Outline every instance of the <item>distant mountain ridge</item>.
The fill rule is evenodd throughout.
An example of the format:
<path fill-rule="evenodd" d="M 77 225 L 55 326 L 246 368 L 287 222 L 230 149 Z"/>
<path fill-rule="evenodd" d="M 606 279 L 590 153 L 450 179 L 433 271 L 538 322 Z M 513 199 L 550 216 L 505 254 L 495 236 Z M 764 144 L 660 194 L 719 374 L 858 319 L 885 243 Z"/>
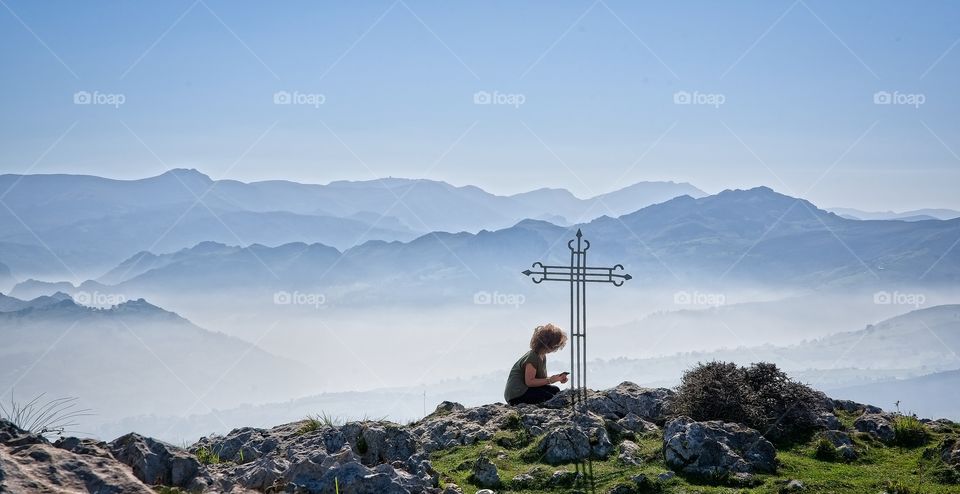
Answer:
<path fill-rule="evenodd" d="M 893 220 L 912 221 L 935 220 L 945 220 L 954 219 L 960 217 L 960 211 L 950 209 L 936 208 L 930 208 L 898 212 L 891 211 L 879 212 L 871 212 L 850 208 L 841 208 L 830 208 L 829 210 L 841 216 L 852 219 L 869 220 Z"/>
<path fill-rule="evenodd" d="M 138 253 L 101 277 L 90 289 L 109 284 L 122 293 L 149 294 L 174 291 L 218 290 L 233 291 L 245 288 L 322 290 L 336 300 L 333 287 L 350 285 L 350 303 L 372 300 L 421 301 L 443 294 L 469 294 L 489 286 L 510 287 L 526 281 L 517 276 L 517 270 L 537 260 L 564 262 L 565 242 L 581 227 L 591 241 L 603 246 L 590 258 L 599 263 L 621 263 L 642 283 L 711 279 L 802 287 L 847 286 L 911 282 L 951 283 L 960 280 L 960 251 L 952 248 L 960 237 L 960 220 L 919 222 L 850 220 L 817 208 L 808 201 L 780 194 L 764 186 L 748 190 L 731 190 L 700 198 L 681 196 L 616 218 L 604 216 L 583 224 L 566 227 L 539 220 L 524 220 L 509 228 L 475 233 L 429 233 L 407 242 L 372 241 L 342 251 L 321 244 L 291 243 L 272 248 L 258 244 L 242 247 L 206 242 L 169 254 Z M 27 291 L 22 283 L 13 293 L 33 297 L 44 292 Z M 68 286 L 49 286 L 64 291 Z"/>
<path fill-rule="evenodd" d="M 273 246 L 292 242 L 323 243 L 343 250 L 372 239 L 408 241 L 426 232 L 456 232 L 506 228 L 525 218 L 542 218 L 559 224 L 587 221 L 603 214 L 621 215 L 680 195 L 702 196 L 706 193 L 687 183 L 643 182 L 584 200 L 562 189 L 540 190 L 508 196 L 493 194 L 474 186 L 455 186 L 435 180 L 387 178 L 365 181 L 337 181 L 322 185 L 276 180 L 246 183 L 234 180 L 214 180 L 197 170 L 175 169 L 154 177 L 135 180 L 117 180 L 85 175 L 0 175 L 0 186 L 9 209 L 0 210 L 0 261 L 8 264 L 15 275 L 67 277 L 70 273 L 63 264 L 77 270 L 103 270 L 140 251 L 171 252 L 206 240 L 243 245 L 258 243 Z M 54 250 L 52 263 L 45 246 Z"/>

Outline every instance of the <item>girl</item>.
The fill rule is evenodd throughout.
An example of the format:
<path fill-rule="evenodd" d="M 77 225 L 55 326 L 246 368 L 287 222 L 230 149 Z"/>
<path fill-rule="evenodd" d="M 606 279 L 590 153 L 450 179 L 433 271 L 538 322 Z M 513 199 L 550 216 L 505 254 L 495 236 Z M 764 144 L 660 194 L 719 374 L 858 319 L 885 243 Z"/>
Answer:
<path fill-rule="evenodd" d="M 524 403 L 529 404 L 537 404 L 548 400 L 560 391 L 558 387 L 551 384 L 557 382 L 564 383 L 568 382 L 567 373 L 557 374 L 547 377 L 545 356 L 564 347 L 567 340 L 566 334 L 558 327 L 552 324 L 546 324 L 535 328 L 530 343 L 530 350 L 518 359 L 511 369 L 505 386 L 504 397 L 508 404 L 513 405 Z"/>

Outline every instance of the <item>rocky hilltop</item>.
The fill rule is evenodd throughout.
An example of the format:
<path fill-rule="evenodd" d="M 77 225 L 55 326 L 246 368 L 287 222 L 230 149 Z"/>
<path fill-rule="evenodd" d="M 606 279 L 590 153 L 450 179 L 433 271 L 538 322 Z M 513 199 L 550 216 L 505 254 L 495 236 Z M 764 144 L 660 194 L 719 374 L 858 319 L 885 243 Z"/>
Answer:
<path fill-rule="evenodd" d="M 901 426 L 901 417 L 868 405 L 823 398 L 801 405 L 810 410 L 816 428 L 807 440 L 775 444 L 762 432 L 735 422 L 701 421 L 673 414 L 674 390 L 644 388 L 627 381 L 611 389 L 590 393 L 584 413 L 571 414 L 566 390 L 545 404 L 513 407 L 498 403 L 471 408 L 445 401 L 426 418 L 406 425 L 370 420 L 337 424 L 315 418 L 267 429 L 241 428 L 222 436 L 206 437 L 184 449 L 132 433 L 108 443 L 67 437 L 53 442 L 0 419 L 0 492 L 85 492 L 107 493 L 191 492 L 404 493 L 545 492 L 691 492 L 736 486 L 747 492 L 877 492 L 915 484 L 917 468 L 923 470 L 924 492 L 956 492 L 960 460 L 960 427 L 948 421 L 917 420 L 925 437 L 897 437 L 912 431 Z"/>

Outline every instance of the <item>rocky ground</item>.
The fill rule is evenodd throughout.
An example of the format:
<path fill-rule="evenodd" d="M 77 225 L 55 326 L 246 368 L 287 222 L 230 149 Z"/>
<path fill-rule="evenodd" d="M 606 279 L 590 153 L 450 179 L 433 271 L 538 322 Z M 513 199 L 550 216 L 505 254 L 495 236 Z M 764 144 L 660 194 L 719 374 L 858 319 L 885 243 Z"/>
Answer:
<path fill-rule="evenodd" d="M 184 449 L 132 433 L 108 443 L 70 437 L 52 442 L 0 420 L 0 492 L 85 492 L 108 493 L 166 492 L 440 493 L 507 492 L 719 492 L 732 486 L 750 492 L 891 492 L 920 483 L 915 492 L 960 492 L 960 485 L 952 484 L 960 475 L 960 427 L 947 421 L 923 421 L 929 436 L 912 447 L 898 446 L 896 417 L 872 406 L 826 399 L 815 405 L 821 429 L 807 442 L 785 446 L 772 444 L 761 432 L 739 424 L 714 421 L 700 422 L 670 415 L 672 390 L 646 389 L 626 381 L 612 389 L 590 393 L 586 413 L 571 415 L 566 390 L 543 406 L 494 404 L 471 408 L 447 401 L 422 420 L 404 426 L 384 421 L 351 422 L 340 425 L 307 420 L 266 429 L 240 428 L 224 436 L 207 437 Z"/>

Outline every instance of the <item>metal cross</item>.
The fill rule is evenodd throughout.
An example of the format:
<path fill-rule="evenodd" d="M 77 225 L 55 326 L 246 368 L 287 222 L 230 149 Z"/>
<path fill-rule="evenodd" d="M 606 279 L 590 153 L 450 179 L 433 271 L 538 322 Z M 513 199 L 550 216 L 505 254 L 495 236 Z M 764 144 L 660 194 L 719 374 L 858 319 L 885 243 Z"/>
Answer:
<path fill-rule="evenodd" d="M 535 262 L 530 269 L 523 271 L 536 284 L 546 281 L 565 281 L 570 283 L 570 317 L 571 371 L 570 386 L 572 392 L 571 405 L 575 410 L 578 404 L 586 401 L 586 284 L 590 282 L 599 283 L 610 283 L 617 287 L 633 277 L 623 272 L 623 266 L 619 264 L 608 268 L 587 266 L 586 252 L 590 247 L 590 242 L 582 237 L 582 232 L 578 228 L 575 239 L 570 240 L 567 245 L 571 253 L 569 266 L 561 266 L 545 265 L 540 262 Z"/>

